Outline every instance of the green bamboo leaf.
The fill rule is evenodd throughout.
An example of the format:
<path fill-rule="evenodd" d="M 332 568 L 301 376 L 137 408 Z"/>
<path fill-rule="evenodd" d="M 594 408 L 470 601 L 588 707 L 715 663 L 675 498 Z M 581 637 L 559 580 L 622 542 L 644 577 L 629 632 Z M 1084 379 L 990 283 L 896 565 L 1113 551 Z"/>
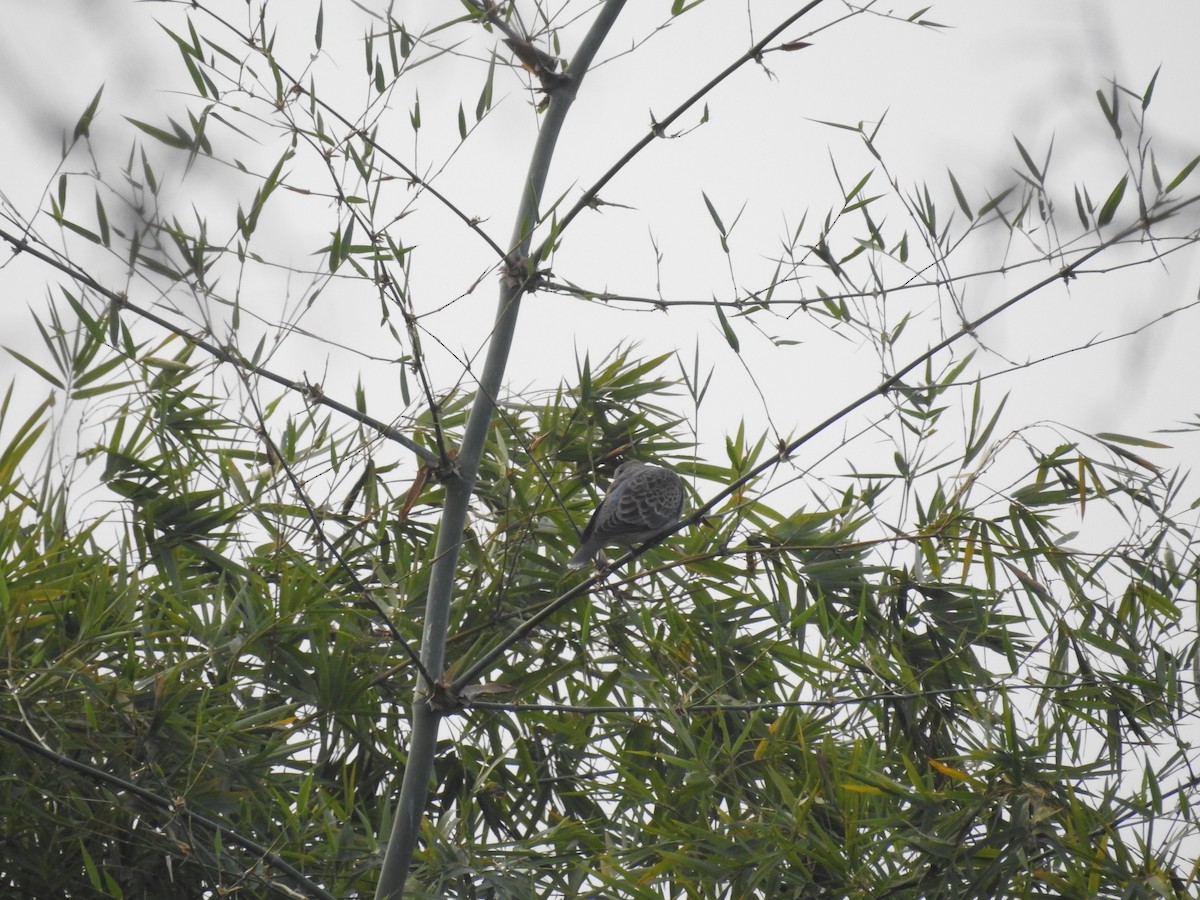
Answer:
<path fill-rule="evenodd" d="M 1124 175 L 1114 188 L 1101 208 L 1097 221 L 1098 227 L 1103 227 L 1109 224 L 1113 218 L 1122 199 L 1128 182 L 1128 175 Z"/>
<path fill-rule="evenodd" d="M 948 168 L 948 173 L 954 194 L 961 209 L 970 221 L 974 219 L 971 210 L 964 193 L 952 172 Z"/>
<path fill-rule="evenodd" d="M 1169 193 L 1185 180 L 1200 163 L 1200 154 L 1197 157 L 1193 158 L 1165 188 L 1164 194 Z"/>
<path fill-rule="evenodd" d="M 158 194 L 158 185 L 157 180 L 147 158 L 144 148 L 141 148 L 141 154 L 143 173 L 144 179 L 152 194 Z"/>
<path fill-rule="evenodd" d="M 493 86 L 496 58 L 496 54 L 493 53 L 490 60 L 487 75 L 476 106 L 475 113 L 476 122 L 480 121 L 488 110 L 491 108 L 493 99 Z"/>
<path fill-rule="evenodd" d="M 1094 437 L 1102 440 L 1135 446 L 1157 449 L 1170 449 L 1170 445 L 1165 444 L 1147 439 L 1115 433 L 1103 432 L 1097 432 Z"/>
<path fill-rule="evenodd" d="M 62 329 L 56 327 L 54 336 L 40 320 L 35 319 L 34 323 L 53 362 L 57 371 L 61 373 L 69 371 L 70 367 L 65 353 L 66 349 L 59 338 Z"/>
<path fill-rule="evenodd" d="M 580 406 L 586 408 L 590 407 L 592 396 L 592 378 L 589 355 L 585 355 L 582 369 L 580 373 L 579 385 L 580 393 Z"/>
<path fill-rule="evenodd" d="M 976 385 L 975 405 L 972 417 L 971 428 L 962 464 L 964 469 L 978 453 L 986 447 L 1005 407 L 1008 397 L 1007 393 L 1002 399 L 997 409 L 983 429 L 977 432 L 976 427 L 978 423 L 977 413 L 981 410 L 981 400 L 979 392 L 979 383 L 977 380 Z"/>
<path fill-rule="evenodd" d="M 1118 140 L 1122 139 L 1122 132 L 1119 122 L 1119 103 L 1115 88 L 1111 105 L 1102 91 L 1097 90 L 1096 95 L 1101 106 L 1104 115 Z"/>
<path fill-rule="evenodd" d="M 153 272 L 160 274 L 174 281 L 178 281 L 183 279 L 182 273 L 167 265 L 152 258 L 139 254 L 138 261 L 144 266 Z"/>
<path fill-rule="evenodd" d="M 109 304 L 108 327 L 108 333 L 109 341 L 115 348 L 120 346 L 119 340 L 122 332 L 119 316 L 119 301 L 116 299 L 112 299 Z"/>
<path fill-rule="evenodd" d="M 1158 76 L 1161 70 L 1161 63 L 1156 69 L 1143 95 L 1142 102 L 1142 107 L 1143 111 L 1147 109 L 1150 104 L 1152 96 Z"/>
<path fill-rule="evenodd" d="M 316 48 L 319 52 L 322 48 L 323 38 L 323 1 L 319 4 L 314 37 Z"/>
<path fill-rule="evenodd" d="M 146 134 L 167 145 L 179 149 L 191 149 L 191 140 L 185 135 L 180 134 L 177 125 L 175 133 L 168 132 L 157 127 L 126 116 L 127 121 Z"/>
<path fill-rule="evenodd" d="M 191 46 L 191 53 L 198 59 L 202 59 L 203 55 L 200 37 L 190 17 L 187 23 L 192 41 Z"/>
<path fill-rule="evenodd" d="M 84 843 L 80 842 L 79 847 L 83 859 L 84 867 L 93 890 L 100 894 L 107 893 L 108 884 L 100 878 L 100 871 L 96 864 L 92 855 L 88 850 Z"/>
<path fill-rule="evenodd" d="M 55 376 L 47 370 L 27 357 L 9 347 L 5 346 L 5 350 L 19 361 L 59 389 L 64 389 L 63 383 Z"/>
<path fill-rule="evenodd" d="M 189 159 L 189 166 L 198 153 L 202 152 L 210 156 L 212 155 L 212 146 L 205 132 L 208 119 L 208 114 L 206 110 L 198 119 L 189 112 L 189 120 L 193 130 L 193 137 L 191 153 Z"/>
<path fill-rule="evenodd" d="M 133 381 L 121 381 L 119 382 L 113 382 L 89 388 L 81 388 L 72 390 L 70 396 L 72 400 L 85 400 L 93 397 L 106 395 L 121 390 L 133 387 L 140 383 Z M 121 361 L 119 357 L 115 360 Z"/>
<path fill-rule="evenodd" d="M 1133 587 L 1139 600 L 1149 608 L 1157 612 L 1171 621 L 1176 622 L 1182 618 L 1182 609 L 1168 597 L 1148 584 L 1140 583 Z"/>
<path fill-rule="evenodd" d="M 1089 210 L 1085 208 L 1084 200 L 1080 193 L 1078 186 L 1076 186 L 1074 194 L 1077 211 L 1079 217 L 1083 228 L 1087 229 L 1089 225 L 1088 214 Z"/>
<path fill-rule="evenodd" d="M 63 218 L 60 224 L 64 227 L 94 243 L 98 244 L 102 243 L 100 236 L 91 231 Z"/>
<path fill-rule="evenodd" d="M 192 56 L 188 48 L 184 45 L 182 53 L 184 63 L 193 82 L 200 96 L 207 98 L 208 94 L 207 89 L 207 82 Z"/>
<path fill-rule="evenodd" d="M 339 229 L 331 234 L 331 243 L 328 248 L 329 258 L 329 267 L 331 272 L 336 272 L 341 262 L 343 255 L 341 243 L 341 230 Z"/>
<path fill-rule="evenodd" d="M 726 231 L 721 219 L 714 206 L 702 189 L 702 196 L 705 204 L 722 238 L 727 236 Z"/>
<path fill-rule="evenodd" d="M 872 171 L 868 171 L 860 180 L 844 197 L 844 203 L 848 203 L 861 192 L 873 173 Z"/>
<path fill-rule="evenodd" d="M 97 189 L 95 195 L 95 199 L 101 242 L 105 247 L 110 247 L 110 230 L 105 210 Z"/>
<path fill-rule="evenodd" d="M 1038 183 L 1043 182 L 1043 176 L 1027 151 L 1019 140 L 1014 136 L 1014 140 L 1023 161 Z"/>
<path fill-rule="evenodd" d="M 41 421 L 43 415 L 54 402 L 53 394 L 39 405 L 19 427 L 7 445 L 0 452 L 0 487 L 10 485 L 21 461 L 36 442 L 49 422 Z M 0 419 L 7 413 L 12 390 L 11 383 L 0 411 Z M 1 578 L 0 585 L 5 581 Z"/>
<path fill-rule="evenodd" d="M 240 66 L 244 64 L 244 60 L 239 56 L 232 53 L 208 39 L 204 40 L 211 49 L 226 59 L 227 61 L 236 66 Z M 193 35 L 197 42 L 197 49 L 199 39 L 192 27 Z M 188 26 L 191 27 L 190 21 Z"/>
<path fill-rule="evenodd" d="M 121 356 L 112 356 L 106 360 L 79 375 L 74 382 L 77 387 L 83 387 L 105 376 L 111 371 L 127 361 Z M 109 385 L 103 389 L 110 390 L 115 386 Z M 122 384 L 129 384 L 134 382 L 125 382 Z"/>
<path fill-rule="evenodd" d="M 73 140 L 77 140 L 82 136 L 88 136 L 89 132 L 90 126 L 95 117 L 104 88 L 103 84 L 96 93 L 75 126 L 73 134 Z"/>
<path fill-rule="evenodd" d="M 720 304 L 715 297 L 713 301 L 722 330 L 727 341 L 735 353 L 740 353 L 740 343 L 735 333 L 726 317 Z"/>
<path fill-rule="evenodd" d="M 76 297 L 64 288 L 62 293 L 79 321 L 94 339 L 99 343 L 103 343 L 105 339 L 104 329 Z"/>

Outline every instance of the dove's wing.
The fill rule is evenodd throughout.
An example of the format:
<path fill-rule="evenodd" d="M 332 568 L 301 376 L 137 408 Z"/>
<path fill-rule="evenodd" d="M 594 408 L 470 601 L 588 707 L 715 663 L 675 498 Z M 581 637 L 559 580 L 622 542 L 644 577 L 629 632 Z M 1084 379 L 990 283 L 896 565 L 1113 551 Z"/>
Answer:
<path fill-rule="evenodd" d="M 596 510 L 583 533 L 581 546 L 568 564 L 572 568 L 582 567 L 603 547 L 612 544 L 627 546 L 643 542 L 654 536 L 677 520 L 682 510 L 683 488 L 679 477 L 671 470 L 633 460 L 621 464 L 604 499 Z"/>

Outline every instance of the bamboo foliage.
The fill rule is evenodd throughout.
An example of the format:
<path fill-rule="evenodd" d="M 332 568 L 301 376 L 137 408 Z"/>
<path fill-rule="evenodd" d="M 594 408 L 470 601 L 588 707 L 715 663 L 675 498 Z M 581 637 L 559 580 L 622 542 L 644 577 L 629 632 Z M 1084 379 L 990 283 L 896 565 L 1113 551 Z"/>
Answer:
<path fill-rule="evenodd" d="M 1101 112 L 1130 167 L 1062 204 L 1049 151 L 1015 142 L 1015 184 L 904 187 L 873 128 L 846 125 L 870 170 L 836 177 L 839 202 L 789 232 L 762 282 L 717 299 L 638 295 L 573 280 L 557 263 L 622 168 L 660 140 L 710 124 L 706 101 L 741 68 L 802 50 L 826 21 L 820 0 L 789 13 L 650 129 L 578 198 L 548 189 L 557 127 L 591 116 L 583 74 L 624 10 L 610 2 L 558 20 L 542 5 L 464 3 L 420 30 L 366 4 L 367 32 L 347 42 L 322 2 L 302 54 L 277 35 L 270 3 L 240 27 L 203 2 L 161 23 L 192 93 L 163 119 L 114 115 L 98 90 L 73 128 L 41 208 L 24 219 L 8 210 L 0 234 L 55 285 L 34 318 L 38 344 L 5 347 L 21 370 L 0 402 L 0 607 L 5 689 L 0 705 L 0 885 L 15 896 L 743 897 L 1190 896 L 1197 892 L 1194 750 L 1197 532 L 1187 473 L 1162 464 L 1165 440 L 1012 420 L 977 333 L 1054 289 L 1196 249 L 1194 159 L 1167 169 L 1151 152 L 1148 118 L 1156 82 L 1099 94 Z M 817 332 L 872 354 L 883 376 L 815 423 L 778 408 L 761 433 L 732 415 L 711 350 L 659 352 L 633 339 L 526 387 L 509 379 L 509 344 L 548 319 L 532 300 L 603 305 L 644 329 L 704 327 L 750 374 Z M 523 85 L 541 138 L 524 168 L 507 243 L 393 135 L 398 120 L 415 143 L 439 126 L 455 154 L 472 152 L 511 84 Z M 581 526 L 628 455 L 674 467 L 691 492 L 679 529 L 587 576 L 567 572 Z M 431 295 L 419 268 L 441 243 L 499 283 L 498 312 L 475 355 L 438 327 L 443 303 L 473 302 L 484 275 L 454 271 L 456 299 Z M 993 271 L 958 272 L 958 248 L 995 233 L 1031 251 L 1001 261 L 1004 296 L 967 316 L 960 283 Z M 702 187 L 702 219 L 733 272 L 743 213 Z M 122 166 L 85 175 L 72 164 L 105 126 L 128 129 Z M 446 121 L 434 124 L 440 67 L 456 65 L 476 80 Z M 340 97 L 320 64 L 355 46 L 362 99 Z M 361 345 L 347 348 L 317 325 L 321 314 L 361 322 Z M 215 170 L 231 174 L 235 198 L 195 190 Z M 729 424 L 717 443 L 699 433 L 710 414 Z M 298 263 L 286 245 L 299 232 L 315 251 Z M 812 394 L 854 383 L 839 371 Z"/>

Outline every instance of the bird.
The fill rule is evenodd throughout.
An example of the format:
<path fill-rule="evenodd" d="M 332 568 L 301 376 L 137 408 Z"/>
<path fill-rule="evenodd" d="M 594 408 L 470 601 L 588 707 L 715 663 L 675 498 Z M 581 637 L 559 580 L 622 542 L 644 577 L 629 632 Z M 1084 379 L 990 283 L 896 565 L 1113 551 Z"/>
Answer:
<path fill-rule="evenodd" d="M 630 546 L 644 542 L 658 535 L 678 520 L 682 512 L 684 497 L 683 484 L 678 475 L 668 468 L 648 464 L 640 460 L 628 460 L 619 466 L 604 498 L 593 514 L 581 537 L 581 545 L 568 563 L 568 569 L 582 568 L 603 548 L 611 545 Z"/>

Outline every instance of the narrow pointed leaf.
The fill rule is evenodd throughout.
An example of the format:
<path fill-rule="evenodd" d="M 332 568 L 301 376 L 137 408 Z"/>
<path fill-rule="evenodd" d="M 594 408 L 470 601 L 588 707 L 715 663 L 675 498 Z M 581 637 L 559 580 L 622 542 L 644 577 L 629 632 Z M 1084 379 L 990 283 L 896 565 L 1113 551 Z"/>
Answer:
<path fill-rule="evenodd" d="M 1123 197 L 1128 181 L 1128 175 L 1124 175 L 1114 188 L 1101 208 L 1097 221 L 1099 227 L 1105 226 L 1111 222 Z"/>
<path fill-rule="evenodd" d="M 1024 163 L 1037 181 L 1041 183 L 1043 179 L 1042 174 L 1020 141 L 1014 135 L 1014 140 Z"/>
<path fill-rule="evenodd" d="M 740 343 L 735 332 L 727 319 L 719 302 L 714 298 L 714 305 L 722 330 L 727 341 L 735 353 L 740 353 Z"/>
<path fill-rule="evenodd" d="M 1165 188 L 1164 194 L 1169 193 L 1187 178 L 1200 162 L 1200 154 L 1197 157 L 1193 158 Z"/>
<path fill-rule="evenodd" d="M 77 140 L 82 136 L 88 136 L 90 125 L 94 119 L 104 88 L 103 84 L 96 93 L 76 124 L 73 135 L 73 139 Z"/>
<path fill-rule="evenodd" d="M 727 232 L 717 211 L 705 192 L 701 191 L 703 199 L 712 219 L 717 227 L 720 234 L 723 238 L 727 236 Z"/>
<path fill-rule="evenodd" d="M 957 201 L 961 209 L 968 219 L 973 221 L 974 217 L 964 193 L 952 172 L 948 170 L 949 178 Z"/>
<path fill-rule="evenodd" d="M 1143 95 L 1142 102 L 1142 109 L 1146 110 L 1150 104 L 1152 96 L 1158 76 L 1161 70 L 1161 63 L 1156 69 Z"/>

